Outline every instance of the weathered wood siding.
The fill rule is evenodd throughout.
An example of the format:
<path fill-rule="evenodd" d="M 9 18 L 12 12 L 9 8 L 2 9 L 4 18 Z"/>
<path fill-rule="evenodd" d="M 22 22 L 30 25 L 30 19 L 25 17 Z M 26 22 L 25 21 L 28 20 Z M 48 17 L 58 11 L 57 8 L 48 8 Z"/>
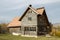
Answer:
<path fill-rule="evenodd" d="M 12 33 L 21 33 L 21 32 L 20 28 L 9 28 L 9 32 Z"/>
<path fill-rule="evenodd" d="M 38 35 L 45 34 L 47 30 L 46 29 L 47 25 L 46 18 L 44 15 L 39 15 L 37 16 L 38 24 Z M 43 34 L 43 32 L 44 32 L 44 33 Z"/>
<path fill-rule="evenodd" d="M 22 29 L 21 27 L 22 31 L 22 34 L 24 34 L 24 27 L 36 27 L 36 30 L 37 28 L 37 14 L 35 13 L 30 9 L 26 14 L 22 20 L 21 23 Z M 34 34 L 32 35 L 37 35 L 37 30 L 36 31 L 25 31 L 25 34 L 29 34 L 27 35 L 32 34 L 30 35 Z M 28 20 L 28 17 L 31 17 L 31 21 Z M 31 10 L 31 14 L 30 12 Z"/>
<path fill-rule="evenodd" d="M 22 26 L 28 26 L 31 25 L 29 26 L 33 25 L 37 25 L 37 14 L 33 12 L 31 13 L 28 12 L 31 10 L 29 10 L 24 17 L 21 22 L 22 24 Z M 33 18 L 32 19 L 32 21 L 29 21 L 28 18 L 29 17 Z"/>
<path fill-rule="evenodd" d="M 44 11 L 43 15 L 38 15 L 37 17 L 38 29 L 38 34 L 44 34 L 48 33 L 49 29 L 50 28 L 48 19 L 46 13 Z"/>
<path fill-rule="evenodd" d="M 38 15 L 37 19 L 38 17 L 38 25 L 41 25 L 48 26 L 47 20 L 45 16 L 45 15 L 40 16 L 42 15 Z"/>
<path fill-rule="evenodd" d="M 28 35 L 37 35 L 36 32 L 37 31 L 25 31 L 25 33 L 23 34 Z"/>

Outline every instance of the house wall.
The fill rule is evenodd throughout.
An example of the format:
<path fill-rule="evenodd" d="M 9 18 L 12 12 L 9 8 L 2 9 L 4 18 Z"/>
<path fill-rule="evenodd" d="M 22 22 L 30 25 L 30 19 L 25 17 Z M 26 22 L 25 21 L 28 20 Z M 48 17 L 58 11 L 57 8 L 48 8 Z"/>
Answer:
<path fill-rule="evenodd" d="M 24 26 L 28 26 L 31 25 L 29 26 L 33 25 L 37 25 L 37 14 L 32 11 L 32 13 L 29 13 L 30 9 L 26 14 L 21 21 L 22 24 L 20 25 Z M 32 19 L 32 21 L 29 21 L 28 18 L 29 17 L 33 18 Z"/>
<path fill-rule="evenodd" d="M 44 11 L 43 15 L 38 15 L 37 17 L 38 29 L 38 35 L 43 34 L 47 34 L 48 33 L 50 29 L 49 22 L 47 18 L 47 15 L 45 15 L 46 13 Z"/>
<path fill-rule="evenodd" d="M 47 20 L 45 16 L 47 15 L 38 15 L 37 20 L 38 18 L 38 26 L 41 25 L 48 26 Z"/>
<path fill-rule="evenodd" d="M 30 9 L 26 14 L 21 21 L 21 23 L 22 29 L 21 27 L 22 31 L 22 34 L 25 35 L 30 35 L 28 34 L 33 35 L 37 35 L 37 14 L 35 13 Z M 24 27 L 36 27 L 36 31 L 24 31 Z M 28 17 L 31 17 L 31 21 L 28 20 Z"/>
<path fill-rule="evenodd" d="M 9 32 L 12 33 L 21 33 L 21 29 L 19 28 L 9 28 Z"/>

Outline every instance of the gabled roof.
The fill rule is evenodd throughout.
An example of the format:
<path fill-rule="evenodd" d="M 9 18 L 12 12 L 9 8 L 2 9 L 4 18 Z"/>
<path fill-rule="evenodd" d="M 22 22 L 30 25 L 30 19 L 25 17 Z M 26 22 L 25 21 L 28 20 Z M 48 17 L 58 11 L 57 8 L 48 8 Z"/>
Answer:
<path fill-rule="evenodd" d="M 34 7 L 29 7 L 31 10 L 38 14 L 42 15 L 44 11 L 44 7 L 43 7 L 36 9 L 32 8 Z"/>
<path fill-rule="evenodd" d="M 38 14 L 42 15 L 45 9 L 43 8 L 45 7 L 40 7 L 42 8 L 38 8 L 35 10 L 39 13 Z"/>
<path fill-rule="evenodd" d="M 25 16 L 26 12 L 30 9 L 36 13 L 37 15 L 40 14 L 38 15 L 43 15 L 44 9 L 45 11 L 44 7 L 39 8 L 35 9 L 32 7 L 31 8 L 31 4 L 26 10 L 21 17 L 16 17 L 9 23 L 7 27 L 16 27 L 21 26 L 21 19 Z M 19 22 L 19 20 L 20 20 L 20 21 Z"/>
<path fill-rule="evenodd" d="M 18 26 L 16 27 L 21 26 L 21 21 L 19 21 L 20 17 L 15 17 L 8 25 L 7 27 L 15 27 Z"/>
<path fill-rule="evenodd" d="M 34 9 L 30 4 L 29 6 L 23 14 L 20 19 L 21 22 L 21 19 L 25 16 L 26 12 L 30 9 L 36 13 L 37 15 L 40 14 L 38 15 L 43 15 L 44 9 L 45 11 L 44 7 L 38 8 L 39 9 Z"/>

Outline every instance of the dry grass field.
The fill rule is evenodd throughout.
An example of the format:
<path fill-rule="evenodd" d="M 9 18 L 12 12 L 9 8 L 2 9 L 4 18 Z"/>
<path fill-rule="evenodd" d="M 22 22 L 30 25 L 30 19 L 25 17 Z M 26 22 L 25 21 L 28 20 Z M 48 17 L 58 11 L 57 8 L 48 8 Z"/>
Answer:
<path fill-rule="evenodd" d="M 60 40 L 60 37 L 53 36 L 51 37 L 40 36 L 36 38 L 34 37 L 28 37 L 16 36 L 9 34 L 0 34 L 0 40 Z"/>

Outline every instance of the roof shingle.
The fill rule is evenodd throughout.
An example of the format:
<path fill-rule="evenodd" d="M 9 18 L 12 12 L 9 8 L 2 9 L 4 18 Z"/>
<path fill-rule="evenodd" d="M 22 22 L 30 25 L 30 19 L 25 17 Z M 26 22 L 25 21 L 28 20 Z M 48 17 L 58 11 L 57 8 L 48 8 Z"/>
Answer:
<path fill-rule="evenodd" d="M 8 25 L 8 27 L 20 26 L 21 26 L 21 21 L 19 21 L 20 17 L 15 17 Z"/>

